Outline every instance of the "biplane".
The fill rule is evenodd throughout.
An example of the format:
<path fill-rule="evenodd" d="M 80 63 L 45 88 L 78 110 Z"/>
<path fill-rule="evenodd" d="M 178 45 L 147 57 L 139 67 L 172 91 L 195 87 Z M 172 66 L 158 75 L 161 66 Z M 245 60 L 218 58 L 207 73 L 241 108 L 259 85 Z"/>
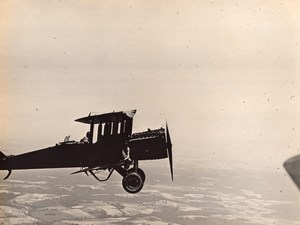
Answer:
<path fill-rule="evenodd" d="M 8 170 L 8 175 L 3 179 L 7 179 L 13 170 L 53 168 L 62 168 L 79 167 L 81 169 L 71 174 L 83 173 L 90 175 L 99 181 L 107 181 L 115 170 L 122 176 L 122 185 L 125 190 L 130 193 L 137 193 L 142 189 L 145 181 L 145 174 L 139 166 L 139 160 L 153 160 L 169 158 L 172 181 L 173 178 L 172 145 L 167 123 L 165 128 L 161 128 L 152 130 L 149 129 L 143 132 L 132 133 L 133 120 L 136 110 L 114 112 L 98 115 L 91 115 L 91 113 L 86 117 L 76 119 L 75 121 L 89 125 L 89 130 L 85 138 L 78 142 L 70 139 L 68 135 L 63 142 L 59 142 L 54 146 L 17 155 L 6 155 L 0 151 L 0 170 Z M 96 174 L 107 169 L 108 174 L 105 179 L 101 179 Z"/>

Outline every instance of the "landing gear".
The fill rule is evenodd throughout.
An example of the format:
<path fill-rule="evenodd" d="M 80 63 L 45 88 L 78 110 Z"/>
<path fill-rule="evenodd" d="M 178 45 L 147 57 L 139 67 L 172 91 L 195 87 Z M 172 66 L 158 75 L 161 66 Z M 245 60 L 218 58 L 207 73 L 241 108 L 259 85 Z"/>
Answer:
<path fill-rule="evenodd" d="M 138 167 L 138 161 L 136 160 L 134 160 L 131 165 L 126 166 L 122 167 L 123 166 L 115 167 L 115 170 L 123 177 L 122 184 L 122 185 L 125 190 L 126 191 L 130 193 L 138 193 L 143 187 L 145 180 L 145 174 L 143 170 L 139 168 Z M 133 163 L 133 167 L 129 169 L 127 168 L 132 165 Z"/>
<path fill-rule="evenodd" d="M 136 172 L 129 172 L 123 177 L 122 184 L 123 187 L 127 192 L 132 193 L 138 193 L 143 187 L 144 182 L 143 181 L 142 177 Z"/>
<path fill-rule="evenodd" d="M 137 171 L 135 171 L 135 168 L 132 168 L 128 170 L 128 172 L 137 172 L 141 177 L 143 181 L 143 184 L 145 182 L 145 178 L 146 178 L 145 174 L 143 170 L 139 168 L 137 168 Z"/>

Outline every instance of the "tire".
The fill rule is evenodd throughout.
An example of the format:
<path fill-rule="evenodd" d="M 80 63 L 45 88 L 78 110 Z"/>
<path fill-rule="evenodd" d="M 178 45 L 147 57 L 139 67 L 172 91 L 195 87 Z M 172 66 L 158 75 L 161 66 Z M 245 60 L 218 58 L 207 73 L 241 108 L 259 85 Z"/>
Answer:
<path fill-rule="evenodd" d="M 137 172 L 141 177 L 143 181 L 144 184 L 146 177 L 144 171 L 142 169 L 138 168 L 137 171 Z M 136 169 L 132 168 L 128 170 L 128 173 L 133 172 L 135 172 L 135 170 Z"/>
<path fill-rule="evenodd" d="M 142 178 L 138 173 L 134 172 L 130 172 L 125 175 L 127 176 L 124 176 L 122 181 L 122 185 L 125 191 L 129 192 L 127 193 L 133 193 L 131 194 L 138 193 L 143 187 L 143 182 Z"/>

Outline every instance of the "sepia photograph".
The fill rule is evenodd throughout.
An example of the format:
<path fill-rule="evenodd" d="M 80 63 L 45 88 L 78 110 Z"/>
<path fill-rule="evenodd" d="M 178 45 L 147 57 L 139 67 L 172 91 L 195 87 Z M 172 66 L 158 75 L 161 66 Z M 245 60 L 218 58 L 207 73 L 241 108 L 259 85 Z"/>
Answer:
<path fill-rule="evenodd" d="M 183 225 L 300 225 L 300 5 L 297 1 L 219 0 L 188 1 L 104 0 L 1 0 L 0 5 L 0 225 L 98 225 L 102 224 Z"/>

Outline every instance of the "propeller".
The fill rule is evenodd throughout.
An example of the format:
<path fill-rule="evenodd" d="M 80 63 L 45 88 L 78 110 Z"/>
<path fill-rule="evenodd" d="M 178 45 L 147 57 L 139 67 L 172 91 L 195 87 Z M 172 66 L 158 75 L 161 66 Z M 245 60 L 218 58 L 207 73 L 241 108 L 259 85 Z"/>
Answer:
<path fill-rule="evenodd" d="M 172 149 L 172 145 L 170 136 L 167 121 L 166 123 L 166 142 L 167 152 L 169 160 L 171 174 L 172 182 L 173 180 L 173 164 Z"/>

